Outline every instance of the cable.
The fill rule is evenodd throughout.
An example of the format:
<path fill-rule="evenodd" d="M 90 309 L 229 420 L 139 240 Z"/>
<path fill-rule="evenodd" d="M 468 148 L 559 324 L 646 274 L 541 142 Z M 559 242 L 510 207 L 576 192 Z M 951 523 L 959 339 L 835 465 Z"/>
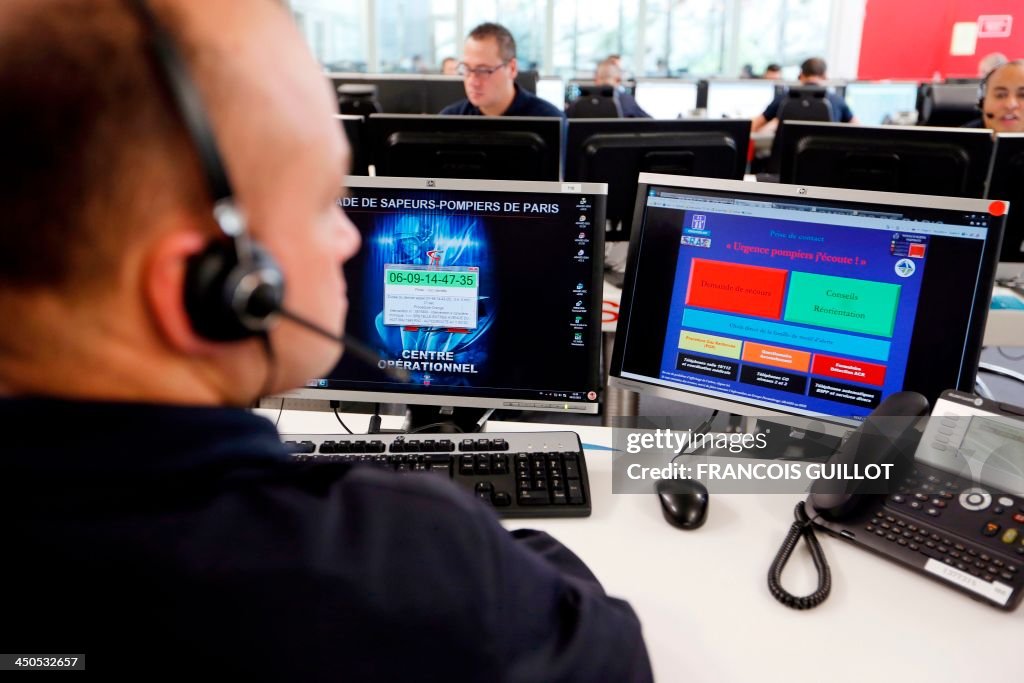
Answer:
<path fill-rule="evenodd" d="M 804 507 L 804 503 L 800 502 L 795 506 L 794 515 L 796 520 L 792 525 L 768 572 L 768 588 L 774 598 L 788 607 L 801 610 L 814 608 L 826 600 L 831 590 L 831 573 L 823 551 L 814 533 L 812 521 L 808 516 Z M 806 596 L 794 596 L 781 586 L 781 575 L 801 536 L 805 539 L 809 547 L 818 575 L 818 586 L 814 592 Z"/>
<path fill-rule="evenodd" d="M 719 409 L 715 409 L 698 427 L 692 430 L 692 436 L 700 436 L 708 433 L 712 423 L 719 413 Z M 684 455 L 688 455 L 693 452 L 692 448 L 689 450 L 680 452 L 673 457 L 669 464 L 675 463 L 676 459 Z M 692 439 L 691 441 L 691 448 L 692 446 Z"/>
<path fill-rule="evenodd" d="M 340 404 L 338 401 L 331 400 L 330 404 L 331 408 L 332 408 L 336 418 L 341 426 L 350 435 L 354 434 L 351 429 L 349 429 L 342 419 L 339 412 Z"/>
<path fill-rule="evenodd" d="M 994 397 L 991 391 L 983 380 L 976 375 L 975 384 L 975 393 L 976 393 L 983 398 L 990 400 L 994 400 Z"/>
<path fill-rule="evenodd" d="M 1008 355 L 1004 350 L 1003 352 L 1003 347 L 995 347 L 998 353 L 1007 359 L 1015 362 L 1019 361 L 1024 360 L 1024 354 L 1017 356 L 1012 356 Z"/>
<path fill-rule="evenodd" d="M 279 422 L 282 416 L 285 403 L 286 399 L 282 397 L 278 415 L 275 421 L 275 429 L 279 424 Z"/>
<path fill-rule="evenodd" d="M 456 433 L 466 433 L 459 427 L 451 422 L 437 422 L 425 425 L 405 433 L 408 435 L 418 434 L 435 427 L 446 426 L 453 427 L 456 431 Z"/>
<path fill-rule="evenodd" d="M 1010 379 L 1017 381 L 1017 382 L 1024 383 L 1024 374 L 1016 371 L 986 362 L 982 362 L 978 364 L 978 370 L 983 371 Z"/>

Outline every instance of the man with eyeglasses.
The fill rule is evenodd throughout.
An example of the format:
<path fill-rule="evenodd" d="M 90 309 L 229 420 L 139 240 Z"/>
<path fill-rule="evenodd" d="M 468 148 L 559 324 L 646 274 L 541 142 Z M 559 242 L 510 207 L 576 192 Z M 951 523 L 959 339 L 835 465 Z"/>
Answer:
<path fill-rule="evenodd" d="M 563 112 L 550 103 L 519 87 L 515 82 L 517 73 L 516 46 L 514 38 L 505 27 L 495 23 L 482 23 L 470 32 L 465 43 L 462 61 L 458 64 L 458 73 L 463 76 L 467 98 L 446 107 L 439 113 L 449 115 L 503 116 L 537 116 L 564 117 Z"/>

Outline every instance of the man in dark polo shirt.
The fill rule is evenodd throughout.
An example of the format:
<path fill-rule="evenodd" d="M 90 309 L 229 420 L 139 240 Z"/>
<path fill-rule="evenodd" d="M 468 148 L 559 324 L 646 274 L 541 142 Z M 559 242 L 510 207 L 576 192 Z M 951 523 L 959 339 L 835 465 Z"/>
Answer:
<path fill-rule="evenodd" d="M 494 23 L 484 23 L 473 29 L 468 36 L 464 46 L 463 58 L 458 67 L 458 73 L 463 76 L 467 98 L 446 107 L 439 113 L 449 115 L 516 116 L 535 116 L 564 117 L 564 113 L 552 104 L 520 88 L 515 82 L 517 71 L 516 46 L 514 38 L 505 27 Z"/>
<path fill-rule="evenodd" d="M 799 80 L 802 85 L 809 85 L 824 86 L 827 80 L 827 65 L 824 59 L 814 57 L 806 60 L 801 64 Z M 824 95 L 831 105 L 832 122 L 852 123 L 859 123 L 843 98 L 833 92 L 828 92 Z M 787 94 L 783 93 L 774 98 L 762 114 L 758 115 L 752 122 L 752 131 L 757 132 L 777 118 L 779 109 Z"/>
<path fill-rule="evenodd" d="M 4 653 L 82 657 L 94 680 L 182 681 L 204 676 L 226 681 L 649 681 L 651 674 L 638 621 L 628 604 L 608 596 L 580 559 L 545 533 L 504 531 L 492 511 L 447 481 L 335 464 L 301 465 L 288 456 L 272 423 L 245 409 L 261 396 L 299 385 L 336 364 L 339 345 L 243 303 L 271 284 L 270 259 L 284 278 L 283 307 L 340 337 L 347 307 L 342 266 L 359 248 L 359 235 L 337 203 L 350 158 L 333 99 L 285 4 L 271 0 L 2 0 L 0 11 L 0 422 L 5 428 L 0 457 L 0 538 L 4 539 L 0 644 Z M 239 335 L 234 328 L 254 318 L 271 323 Z"/>

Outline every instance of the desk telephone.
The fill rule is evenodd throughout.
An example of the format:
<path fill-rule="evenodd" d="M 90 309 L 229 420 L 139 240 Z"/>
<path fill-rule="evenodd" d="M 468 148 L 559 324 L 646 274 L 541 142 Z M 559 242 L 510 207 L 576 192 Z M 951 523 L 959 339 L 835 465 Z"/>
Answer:
<path fill-rule="evenodd" d="M 811 523 L 839 537 L 901 563 L 987 603 L 1006 610 L 1015 609 L 1024 594 L 1024 409 L 953 390 L 942 393 L 928 419 L 928 401 L 917 393 L 903 392 L 890 396 L 839 449 L 830 461 L 839 463 L 894 464 L 888 483 L 817 481 L 803 507 Z"/>

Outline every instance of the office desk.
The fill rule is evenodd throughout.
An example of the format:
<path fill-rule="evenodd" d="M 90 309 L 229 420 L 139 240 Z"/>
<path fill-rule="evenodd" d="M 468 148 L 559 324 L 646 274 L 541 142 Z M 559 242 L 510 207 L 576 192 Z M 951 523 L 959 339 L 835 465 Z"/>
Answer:
<path fill-rule="evenodd" d="M 796 495 L 713 495 L 707 523 L 695 532 L 680 531 L 666 524 L 654 495 L 612 495 L 610 451 L 588 450 L 586 454 L 593 500 L 593 516 L 585 519 L 507 521 L 508 528 L 531 527 L 546 530 L 576 552 L 592 569 L 610 594 L 628 599 L 640 617 L 658 682 L 736 681 L 847 681 L 861 683 L 875 680 L 944 681 L 1006 681 L 1021 680 L 1020 637 L 1024 630 L 1024 608 L 1007 614 L 822 533 L 818 534 L 832 570 L 833 591 L 826 603 L 805 613 L 785 608 L 770 596 L 766 583 L 767 570 L 791 524 Z M 337 433 L 338 425 L 331 413 L 284 411 L 278 426 L 283 433 Z M 809 593 L 817 583 L 812 563 L 802 541 L 784 575 L 784 584 L 792 593 Z M 598 427 L 575 427 L 585 444 L 610 445 L 611 430 Z M 493 423 L 491 432 L 560 428 L 555 425 Z M 368 415 L 345 420 L 354 431 L 365 429 Z M 276 420 L 278 410 L 260 410 L 261 414 Z"/>

